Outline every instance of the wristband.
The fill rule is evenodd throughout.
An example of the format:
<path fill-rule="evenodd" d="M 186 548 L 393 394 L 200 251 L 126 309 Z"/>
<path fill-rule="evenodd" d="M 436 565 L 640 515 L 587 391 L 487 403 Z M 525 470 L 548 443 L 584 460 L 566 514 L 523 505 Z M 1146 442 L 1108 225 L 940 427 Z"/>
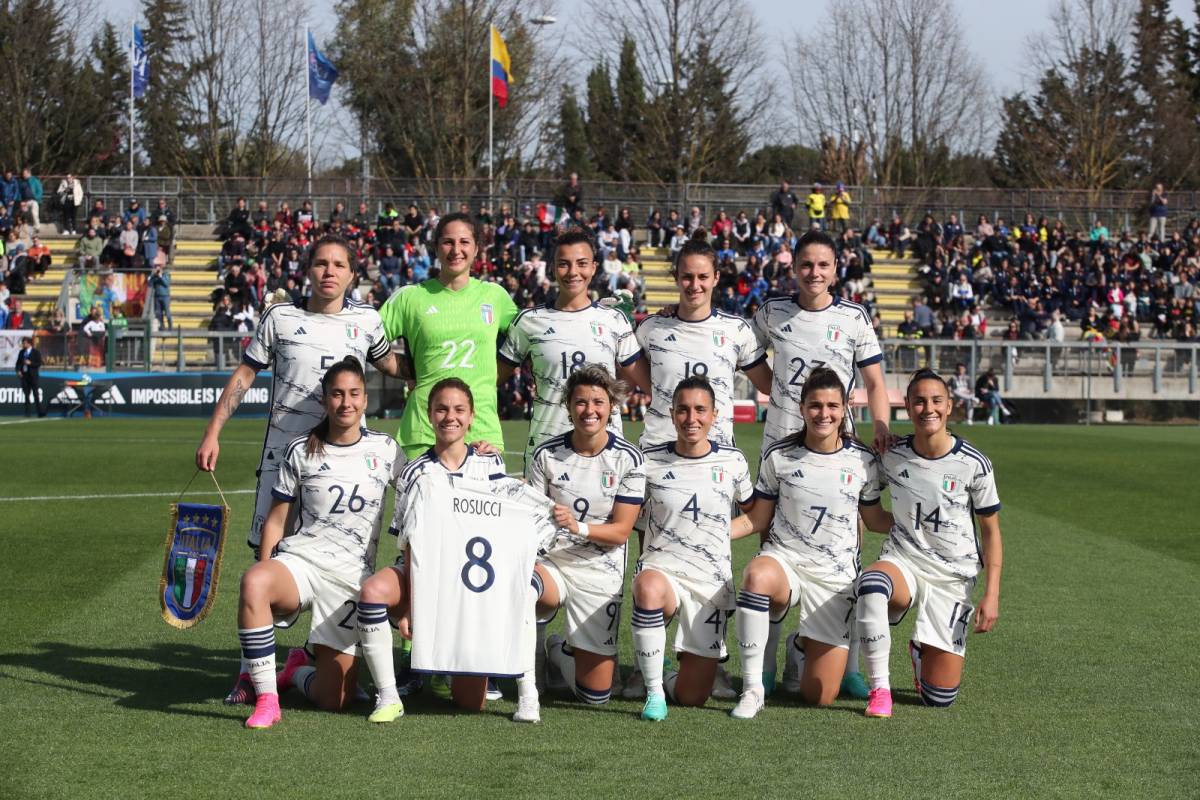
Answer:
<path fill-rule="evenodd" d="M 589 528 L 588 524 L 583 522 L 578 522 L 578 534 L 582 537 L 587 538 L 589 534 Z"/>

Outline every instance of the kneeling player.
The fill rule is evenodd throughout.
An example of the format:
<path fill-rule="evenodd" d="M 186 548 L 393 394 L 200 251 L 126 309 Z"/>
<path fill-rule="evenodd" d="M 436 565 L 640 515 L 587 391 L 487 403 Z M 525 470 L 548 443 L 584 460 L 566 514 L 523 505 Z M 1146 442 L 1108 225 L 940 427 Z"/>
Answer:
<path fill-rule="evenodd" d="M 890 624 L 895 624 L 914 604 L 918 612 L 911 647 L 915 687 L 925 704 L 946 708 L 956 699 L 961 679 L 966 640 L 972 615 L 976 614 L 975 632 L 989 632 L 998 619 L 1002 550 L 998 513 L 1000 506 L 991 462 L 973 446 L 947 431 L 946 424 L 952 408 L 951 392 L 943 378 L 929 370 L 921 370 L 909 381 L 905 403 L 915 429 L 881 458 L 892 499 L 894 522 L 879 559 L 858 580 L 857 622 L 871 687 L 866 716 L 891 717 L 892 703 L 889 680 Z M 981 566 L 986 569 L 986 587 L 977 609 L 970 598 Z M 982 536 L 977 538 L 972 513 L 977 517 Z"/>
<path fill-rule="evenodd" d="M 616 663 L 618 630 L 626 560 L 625 544 L 642 505 L 645 486 L 642 454 L 637 448 L 607 428 L 613 409 L 620 407 L 625 387 L 601 365 L 588 365 L 570 375 L 563 395 L 573 430 L 550 438 L 534 451 L 528 467 L 530 485 L 553 499 L 556 524 L 573 535 L 562 539 L 536 565 L 535 587 L 538 591 L 538 616 L 543 619 L 560 607 L 566 607 L 566 641 L 552 636 L 545 653 L 578 697 L 589 704 L 603 704 L 610 698 Z M 521 678 L 515 721 L 536 722 L 540 717 L 534 671 Z"/>
<path fill-rule="evenodd" d="M 733 533 L 738 536 L 761 530 L 769 534 L 759 554 L 747 566 L 737 601 L 736 619 L 743 674 L 743 692 L 731 715 L 738 719 L 752 719 L 763 706 L 768 689 L 774 684 L 778 628 L 790 607 L 800 605 L 796 649 L 803 666 L 798 677 L 802 696 L 811 704 L 829 705 L 837 697 L 847 657 L 854 600 L 854 581 L 859 571 L 858 516 L 875 532 L 888 532 L 892 516 L 880 506 L 879 464 L 875 453 L 842 431 L 848 402 L 845 388 L 835 371 L 820 367 L 811 372 L 800 394 L 802 429 L 774 443 L 762 457 L 752 510 L 733 521 Z"/>
<path fill-rule="evenodd" d="M 645 546 L 633 584 L 635 606 L 632 623 L 635 654 L 645 682 L 647 697 L 640 717 L 656 722 L 667 717 L 666 692 L 679 704 L 700 706 L 708 699 L 720 659 L 725 656 L 725 631 L 734 600 L 729 533 L 734 501 L 746 507 L 753 495 L 747 462 L 740 451 L 708 440 L 715 416 L 715 395 L 705 377 L 694 376 L 683 379 L 674 390 L 671 412 L 677 435 L 676 441 L 645 450 L 647 501 Z M 667 620 L 678 615 L 675 648 L 680 654 L 680 670 L 664 675 L 663 660 Z"/>
<path fill-rule="evenodd" d="M 245 725 L 252 728 L 268 728 L 280 719 L 279 692 L 293 685 L 323 710 L 341 710 L 354 695 L 356 685 L 355 654 L 359 636 L 351 624 L 361 583 L 373 569 L 386 489 L 404 464 L 404 457 L 393 437 L 360 427 L 368 399 L 362 366 L 352 355 L 330 367 L 321 381 L 326 416 L 307 436 L 296 439 L 285 449 L 274 491 L 275 500 L 264 522 L 261 559 L 242 577 L 239 610 L 239 638 L 256 694 L 255 710 Z M 276 679 L 274 621 L 292 618 L 311 607 L 313 623 L 308 642 L 315 647 L 316 667 L 308 666 L 304 650 L 294 650 Z M 284 524 L 294 504 L 298 507 L 298 531 L 284 540 Z M 269 554 L 278 543 L 279 554 L 273 559 Z"/>

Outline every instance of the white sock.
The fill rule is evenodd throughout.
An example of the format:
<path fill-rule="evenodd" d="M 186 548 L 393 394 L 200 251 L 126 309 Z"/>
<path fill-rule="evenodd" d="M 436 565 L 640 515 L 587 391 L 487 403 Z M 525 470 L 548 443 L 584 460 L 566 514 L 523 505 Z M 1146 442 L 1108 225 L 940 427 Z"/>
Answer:
<path fill-rule="evenodd" d="M 540 593 L 540 580 L 535 572 L 534 578 L 528 590 L 528 600 L 526 614 L 520 630 L 521 652 L 525 654 L 526 660 L 526 668 L 517 681 L 518 694 L 519 698 L 532 697 L 536 698 L 538 694 L 536 683 L 536 667 L 537 661 L 536 652 L 538 644 L 538 627 L 536 617 L 536 603 Z"/>
<path fill-rule="evenodd" d="M 777 622 L 771 621 L 769 626 L 764 655 L 763 671 L 770 673 L 777 673 L 777 665 L 778 647 L 782 629 L 782 620 Z"/>
<path fill-rule="evenodd" d="M 849 646 L 847 660 L 844 674 L 848 674 L 860 671 L 860 644 L 858 634 L 856 617 L 852 616 L 850 620 L 849 631 Z"/>
<path fill-rule="evenodd" d="M 736 619 L 736 629 L 742 668 L 743 690 L 756 689 L 763 690 L 763 676 L 764 650 L 770 631 L 769 606 L 770 601 L 767 595 L 742 590 L 737 596 Z"/>
<path fill-rule="evenodd" d="M 293 686 L 297 688 L 310 702 L 317 704 L 311 693 L 311 685 L 313 684 L 316 673 L 316 666 L 305 666 L 297 668 L 293 674 L 292 679 Z"/>
<path fill-rule="evenodd" d="M 576 685 L 575 675 L 575 665 L 573 652 L 568 652 L 568 646 L 564 641 L 562 644 L 550 650 L 547 656 L 549 659 L 561 673 L 564 681 L 568 687 L 572 688 Z"/>
<path fill-rule="evenodd" d="M 642 673 L 647 695 L 656 694 L 663 695 L 663 658 L 666 642 L 666 627 L 662 609 L 642 609 L 635 605 L 632 623 L 634 649 L 637 663 Z"/>
<path fill-rule="evenodd" d="M 888 618 L 888 602 L 892 592 L 892 584 L 889 576 L 879 571 L 868 571 L 860 578 L 859 591 L 856 609 L 857 625 L 870 689 L 890 689 L 889 662 L 891 639 Z"/>
<path fill-rule="evenodd" d="M 385 604 L 360 602 L 358 606 L 357 619 L 357 626 L 362 656 L 370 672 L 378 694 L 378 703 L 382 705 L 393 704 L 400 701 L 397 690 L 394 666 L 392 633 Z"/>
<path fill-rule="evenodd" d="M 243 670 L 248 673 L 257 694 L 278 694 L 275 663 L 275 637 L 273 625 L 254 628 L 239 628 L 238 634 L 242 650 Z"/>
<path fill-rule="evenodd" d="M 239 675 L 245 674 L 249 675 L 249 663 L 245 657 L 241 656 L 240 658 Z"/>

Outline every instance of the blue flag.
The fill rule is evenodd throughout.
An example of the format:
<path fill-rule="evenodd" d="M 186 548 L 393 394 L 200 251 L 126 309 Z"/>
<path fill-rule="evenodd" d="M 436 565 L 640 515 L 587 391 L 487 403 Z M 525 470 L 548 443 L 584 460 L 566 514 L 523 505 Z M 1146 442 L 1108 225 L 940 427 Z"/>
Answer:
<path fill-rule="evenodd" d="M 136 98 L 141 98 L 146 94 L 149 83 L 149 68 L 148 57 L 143 34 L 140 28 L 135 24 L 133 28 L 133 93 Z"/>
<path fill-rule="evenodd" d="M 309 96 L 323 104 L 328 101 L 331 87 L 338 77 L 338 70 L 317 48 L 311 32 L 309 30 L 307 44 L 308 80 Z"/>

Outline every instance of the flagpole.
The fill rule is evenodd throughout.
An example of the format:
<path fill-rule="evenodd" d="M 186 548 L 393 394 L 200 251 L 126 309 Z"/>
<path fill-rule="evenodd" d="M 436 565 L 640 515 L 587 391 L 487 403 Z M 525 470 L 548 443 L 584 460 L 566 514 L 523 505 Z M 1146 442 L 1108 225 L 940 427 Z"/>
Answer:
<path fill-rule="evenodd" d="M 134 143 L 135 109 L 134 105 L 136 60 L 135 43 L 135 32 L 136 22 L 131 20 L 130 41 L 130 89 L 129 112 L 129 162 L 130 192 L 131 198 L 134 190 Z"/>
<path fill-rule="evenodd" d="M 311 200 L 312 188 L 311 119 L 311 77 L 308 66 L 309 29 L 306 25 L 303 46 L 304 57 L 302 63 L 306 86 L 304 94 L 306 109 L 306 193 Z"/>
<path fill-rule="evenodd" d="M 495 57 L 494 48 L 494 36 L 491 25 L 489 25 L 489 58 L 487 66 L 489 107 L 488 134 L 488 203 L 489 209 L 493 202 L 494 180 L 493 152 L 494 142 L 494 118 L 493 105 L 494 101 L 492 83 L 493 62 Z"/>

